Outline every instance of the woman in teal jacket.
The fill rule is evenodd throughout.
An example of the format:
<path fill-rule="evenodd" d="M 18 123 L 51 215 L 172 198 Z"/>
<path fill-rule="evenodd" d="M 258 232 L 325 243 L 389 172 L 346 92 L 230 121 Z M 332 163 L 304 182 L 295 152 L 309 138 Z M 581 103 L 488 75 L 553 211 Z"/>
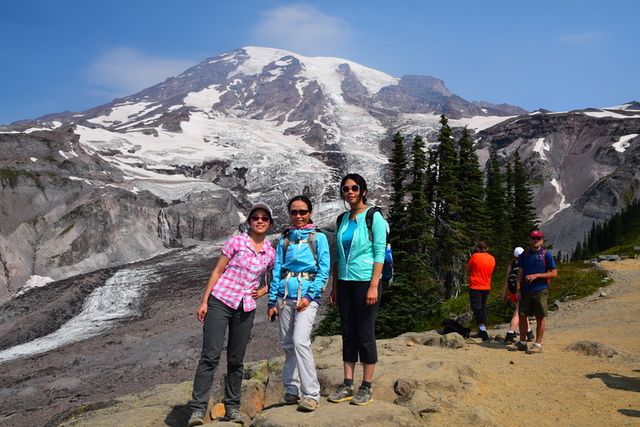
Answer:
<path fill-rule="evenodd" d="M 349 400 L 354 405 L 365 405 L 374 400 L 371 385 L 376 363 L 378 359 L 375 335 L 375 322 L 381 294 L 380 280 L 384 263 L 388 225 L 380 213 L 374 214 L 370 233 L 366 223 L 366 213 L 369 208 L 366 204 L 367 186 L 366 181 L 359 174 L 349 174 L 343 178 L 340 186 L 342 199 L 349 203 L 350 209 L 347 214 L 342 215 L 340 223 L 336 225 L 336 252 L 334 260 L 333 286 L 330 298 L 331 303 L 338 305 L 341 324 L 343 347 L 344 381 L 335 392 L 329 395 L 328 400 L 332 402 L 340 402 Z M 359 360 L 363 365 L 363 381 L 356 394 L 353 379 L 355 365 Z"/>
<path fill-rule="evenodd" d="M 281 404 L 298 404 L 298 409 L 305 411 L 312 411 L 316 409 L 320 398 L 320 387 L 317 377 L 310 336 L 315 319 L 322 290 L 328 279 L 330 268 L 330 251 L 326 235 L 317 231 L 311 220 L 312 210 L 311 201 L 305 196 L 296 196 L 287 204 L 292 226 L 283 233 L 278 243 L 272 281 L 269 290 L 268 317 L 271 322 L 278 316 L 281 344 L 285 352 L 285 360 L 282 376 L 285 392 Z"/>

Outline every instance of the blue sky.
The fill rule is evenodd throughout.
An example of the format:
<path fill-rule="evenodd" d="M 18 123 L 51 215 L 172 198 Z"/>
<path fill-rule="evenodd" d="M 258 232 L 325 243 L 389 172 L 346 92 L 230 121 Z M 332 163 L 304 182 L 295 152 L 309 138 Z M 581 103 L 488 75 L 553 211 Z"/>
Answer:
<path fill-rule="evenodd" d="M 430 75 L 443 80 L 450 91 L 468 100 L 513 104 L 531 111 L 542 107 L 553 111 L 612 106 L 640 99 L 640 0 L 480 1 L 476 0 L 438 1 L 425 0 L 405 1 L 348 0 L 315 2 L 182 0 L 112 0 L 106 3 L 81 0 L 4 1 L 0 7 L 0 125 L 62 111 L 82 111 L 152 86 L 206 59 L 243 46 L 262 46 L 284 49 L 307 56 L 329 56 L 347 59 L 398 77 L 408 74 Z"/>

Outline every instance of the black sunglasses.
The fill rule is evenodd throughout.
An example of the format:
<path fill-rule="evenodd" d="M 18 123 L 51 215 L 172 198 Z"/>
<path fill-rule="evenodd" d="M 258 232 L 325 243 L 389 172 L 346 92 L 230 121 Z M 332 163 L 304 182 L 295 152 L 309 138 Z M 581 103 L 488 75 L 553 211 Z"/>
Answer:
<path fill-rule="evenodd" d="M 350 190 L 355 193 L 359 192 L 360 190 L 360 186 L 358 185 L 354 185 L 350 186 L 346 185 L 341 188 L 341 189 L 343 193 L 348 193 L 349 191 Z"/>
<path fill-rule="evenodd" d="M 535 240 L 533 241 L 541 240 L 541 238 L 539 237 L 530 237 L 529 240 Z"/>
<path fill-rule="evenodd" d="M 263 216 L 255 215 L 256 216 L 252 216 L 251 219 L 252 221 L 256 222 L 260 220 L 263 222 L 270 222 L 271 218 L 267 216 Z"/>
<path fill-rule="evenodd" d="M 295 216 L 299 214 L 301 216 L 303 216 L 307 215 L 310 211 L 310 210 L 301 209 L 299 210 L 290 210 L 289 213 L 291 216 Z"/>

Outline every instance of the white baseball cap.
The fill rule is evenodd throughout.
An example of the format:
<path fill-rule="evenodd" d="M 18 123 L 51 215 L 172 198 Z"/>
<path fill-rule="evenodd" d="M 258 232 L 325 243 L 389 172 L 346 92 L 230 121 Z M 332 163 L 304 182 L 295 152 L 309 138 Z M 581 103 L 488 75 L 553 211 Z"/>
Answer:
<path fill-rule="evenodd" d="M 514 255 L 515 257 L 519 257 L 524 251 L 525 250 L 521 247 L 516 247 L 514 250 Z"/>

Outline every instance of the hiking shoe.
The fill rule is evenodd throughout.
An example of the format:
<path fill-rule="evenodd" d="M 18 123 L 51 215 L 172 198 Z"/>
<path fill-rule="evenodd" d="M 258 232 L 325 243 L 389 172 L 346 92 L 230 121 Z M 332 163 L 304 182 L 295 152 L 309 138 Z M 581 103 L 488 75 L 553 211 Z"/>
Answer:
<path fill-rule="evenodd" d="M 528 350 L 526 350 L 526 354 L 538 354 L 543 352 L 542 347 L 534 344 L 530 346 Z"/>
<path fill-rule="evenodd" d="M 304 411 L 309 412 L 314 411 L 316 410 L 318 406 L 318 402 L 314 399 L 309 397 L 306 397 L 301 400 L 300 401 L 298 405 L 298 409 Z"/>
<path fill-rule="evenodd" d="M 479 331 L 479 332 L 471 336 L 471 338 L 481 338 L 483 342 L 484 341 L 488 341 L 490 339 L 487 332 L 485 331 Z"/>
<path fill-rule="evenodd" d="M 527 341 L 529 342 L 533 342 L 535 339 L 535 335 L 532 330 L 529 330 L 527 333 Z"/>
<path fill-rule="evenodd" d="M 514 332 L 510 333 L 507 333 L 505 338 L 504 341 L 505 344 L 515 344 L 516 342 L 516 333 L 512 333 Z"/>
<path fill-rule="evenodd" d="M 232 422 L 244 424 L 244 419 L 242 415 L 239 410 L 235 408 L 230 408 L 232 409 L 227 409 L 225 417 L 226 420 Z"/>
<path fill-rule="evenodd" d="M 201 411 L 193 411 L 191 415 L 188 422 L 188 427 L 192 427 L 202 425 L 204 424 L 204 413 Z"/>
<path fill-rule="evenodd" d="M 508 347 L 509 352 L 510 351 L 527 351 L 528 347 L 526 343 L 524 343 L 524 344 L 519 341 L 514 345 Z"/>
<path fill-rule="evenodd" d="M 332 402 L 337 403 L 345 401 L 350 400 L 354 397 L 354 385 L 348 386 L 343 383 L 338 387 L 336 391 L 328 396 L 328 401 Z"/>
<path fill-rule="evenodd" d="M 362 406 L 367 404 L 373 401 L 373 394 L 371 388 L 365 387 L 363 386 L 358 389 L 358 391 L 355 396 L 351 399 L 350 404 Z"/>
<path fill-rule="evenodd" d="M 280 405 L 293 405 L 299 402 L 300 400 L 300 396 L 289 393 L 286 393 L 280 401 Z"/>

